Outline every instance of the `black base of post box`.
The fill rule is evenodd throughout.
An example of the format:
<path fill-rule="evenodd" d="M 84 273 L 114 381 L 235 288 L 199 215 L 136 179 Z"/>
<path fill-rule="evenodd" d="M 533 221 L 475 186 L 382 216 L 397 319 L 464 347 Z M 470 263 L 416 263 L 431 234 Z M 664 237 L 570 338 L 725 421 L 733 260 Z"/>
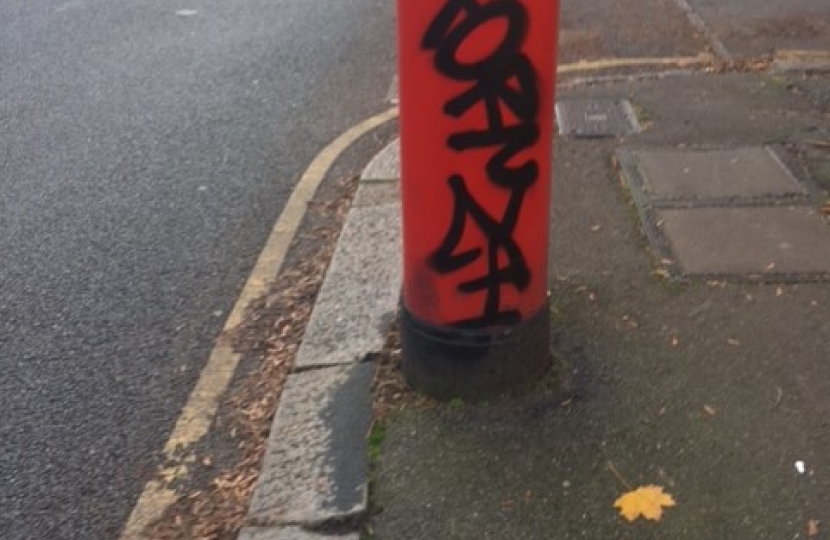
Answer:
<path fill-rule="evenodd" d="M 451 327 L 436 327 L 419 321 L 402 305 L 400 318 L 403 355 L 403 371 L 408 383 L 412 388 L 442 400 L 460 399 L 469 401 L 482 400 L 521 390 L 544 376 L 553 364 L 550 349 L 550 314 L 547 304 L 541 312 L 513 327 L 494 330 L 475 330 Z"/>

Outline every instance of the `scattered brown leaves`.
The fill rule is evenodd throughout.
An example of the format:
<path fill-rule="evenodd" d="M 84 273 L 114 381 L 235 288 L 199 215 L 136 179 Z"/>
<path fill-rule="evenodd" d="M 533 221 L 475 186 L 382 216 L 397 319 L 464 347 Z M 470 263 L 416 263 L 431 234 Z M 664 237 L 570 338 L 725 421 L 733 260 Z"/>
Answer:
<path fill-rule="evenodd" d="M 441 403 L 420 393 L 412 391 L 406 384 L 401 368 L 402 354 L 399 329 L 395 326 L 387 336 L 384 348 L 376 359 L 377 369 L 372 387 L 373 395 L 373 401 L 374 421 L 383 423 L 390 412 L 411 407 L 425 409 L 439 407 Z"/>
<path fill-rule="evenodd" d="M 769 70 L 773 64 L 773 56 L 760 56 L 752 58 L 742 58 L 727 62 L 720 62 L 709 70 L 708 72 L 722 74 L 736 72 L 741 73 L 764 72 Z"/>
<path fill-rule="evenodd" d="M 235 540 L 245 523 L 250 498 L 258 476 L 270 426 L 283 386 L 291 367 L 316 297 L 332 255 L 356 185 L 356 180 L 347 180 L 338 187 L 338 197 L 330 201 L 315 202 L 309 205 L 310 222 L 320 225 L 309 232 L 301 232 L 292 247 L 296 255 L 287 259 L 285 268 L 277 278 L 268 294 L 254 303 L 246 315 L 245 323 L 233 335 L 222 337 L 231 340 L 238 352 L 252 354 L 259 358 L 259 363 L 233 390 L 216 421 L 213 436 L 221 437 L 225 443 L 236 447 L 232 459 L 221 462 L 207 455 L 199 461 L 200 473 L 210 478 L 204 485 L 180 492 L 177 501 L 160 521 L 150 527 L 148 534 L 155 540 Z"/>

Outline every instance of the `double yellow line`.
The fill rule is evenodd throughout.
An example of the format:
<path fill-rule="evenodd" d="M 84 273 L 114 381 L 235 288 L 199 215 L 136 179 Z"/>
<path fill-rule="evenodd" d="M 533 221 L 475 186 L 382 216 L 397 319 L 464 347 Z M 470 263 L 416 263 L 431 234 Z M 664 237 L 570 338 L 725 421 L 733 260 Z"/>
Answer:
<path fill-rule="evenodd" d="M 120 540 L 151 540 L 144 533 L 148 526 L 162 518 L 165 512 L 176 500 L 178 494 L 168 487 L 173 481 L 187 477 L 190 463 L 195 462 L 194 445 L 207 434 L 218 410 L 220 399 L 227 390 L 241 357 L 233 350 L 226 336 L 242 324 L 248 306 L 267 292 L 279 271 L 307 208 L 308 203 L 338 157 L 362 136 L 398 116 L 398 108 L 391 108 L 356 125 L 338 137 L 317 155 L 298 182 L 272 230 L 268 239 L 211 352 L 207 362 L 176 423 L 163 451 L 166 462 L 155 479 L 146 484 L 120 536 Z"/>

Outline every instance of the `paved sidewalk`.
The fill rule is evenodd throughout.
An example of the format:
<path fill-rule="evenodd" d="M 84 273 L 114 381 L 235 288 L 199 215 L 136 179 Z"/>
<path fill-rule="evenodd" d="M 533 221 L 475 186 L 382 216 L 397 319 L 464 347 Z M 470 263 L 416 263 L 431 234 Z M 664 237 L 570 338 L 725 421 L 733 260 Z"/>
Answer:
<path fill-rule="evenodd" d="M 369 529 L 378 540 L 643 538 L 761 540 L 830 537 L 830 319 L 830 227 L 820 209 L 830 186 L 828 149 L 819 143 L 830 140 L 830 101 L 811 86 L 830 81 L 771 74 L 697 75 L 578 87 L 560 92 L 558 101 L 629 102 L 643 130 L 623 137 L 560 138 L 556 141 L 550 287 L 555 351 L 560 363 L 561 390 L 511 401 L 430 408 L 409 407 L 389 416 L 374 479 L 374 506 Z M 677 502 L 659 522 L 625 521 L 612 504 L 630 488 L 651 484 L 662 486 Z"/>
<path fill-rule="evenodd" d="M 759 540 L 830 537 L 830 375 L 826 366 L 830 353 L 830 228 L 823 210 L 830 185 L 830 96 L 823 90 L 828 78 L 771 74 L 690 74 L 573 86 L 560 92 L 557 107 L 564 134 L 557 138 L 550 263 L 551 312 L 559 381 L 556 390 L 493 403 L 403 408 L 385 418 L 386 435 L 373 468 L 372 495 L 369 491 L 369 395 L 376 359 L 393 324 L 400 282 L 398 150 L 394 143 L 368 165 L 278 411 L 243 540 L 347 539 L 374 538 L 381 540 L 643 538 Z M 650 483 L 661 486 L 677 501 L 660 522 L 625 522 L 612 503 L 627 490 Z"/>

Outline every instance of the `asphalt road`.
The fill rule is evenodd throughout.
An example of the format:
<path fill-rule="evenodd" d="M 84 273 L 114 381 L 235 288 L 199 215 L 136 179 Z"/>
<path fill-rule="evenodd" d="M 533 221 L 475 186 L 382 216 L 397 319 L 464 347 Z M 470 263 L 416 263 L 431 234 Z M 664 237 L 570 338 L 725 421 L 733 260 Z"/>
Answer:
<path fill-rule="evenodd" d="M 393 3 L 386 0 L 308 0 L 44 1 L 8 0 L 0 4 L 0 400 L 0 536 L 5 540 L 116 539 L 145 481 L 152 475 L 163 445 L 220 328 L 293 184 L 320 148 L 350 126 L 380 109 L 394 70 Z"/>

